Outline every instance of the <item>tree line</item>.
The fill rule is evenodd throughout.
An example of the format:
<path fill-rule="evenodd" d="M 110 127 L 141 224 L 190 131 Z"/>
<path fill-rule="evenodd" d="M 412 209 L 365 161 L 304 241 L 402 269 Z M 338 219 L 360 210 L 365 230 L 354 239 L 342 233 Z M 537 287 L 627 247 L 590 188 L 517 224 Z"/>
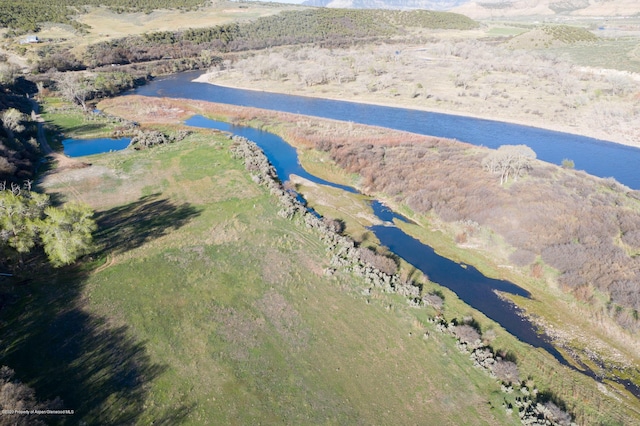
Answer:
<path fill-rule="evenodd" d="M 36 90 L 35 85 L 14 72 L 8 72 L 0 76 L 0 181 L 14 182 L 21 182 L 33 178 L 36 166 L 40 157 L 40 151 L 37 139 L 37 128 L 31 117 L 32 105 L 24 95 Z M 6 69 L 11 67 L 0 62 L 0 72 L 4 64 Z"/>
<path fill-rule="evenodd" d="M 114 64 L 125 64 L 157 60 L 165 58 L 180 59 L 200 57 L 203 52 L 218 55 L 229 52 L 236 52 L 280 46 L 312 43 L 321 46 L 333 47 L 350 46 L 355 43 L 405 35 L 404 25 L 409 21 L 412 26 L 424 28 L 454 28 L 462 30 L 476 28 L 478 23 L 464 16 L 450 13 L 417 11 L 406 12 L 400 11 L 330 9 L 314 9 L 312 10 L 290 11 L 240 24 L 225 24 L 208 28 L 156 32 L 97 43 L 89 46 L 83 58 L 77 58 L 84 66 L 91 67 Z M 66 53 L 71 64 L 73 55 Z M 59 70 L 61 64 L 51 64 Z M 40 67 L 41 71 L 46 71 L 46 67 Z"/>
<path fill-rule="evenodd" d="M 72 25 L 77 23 L 72 16 L 85 12 L 84 6 L 104 6 L 119 13 L 130 12 L 144 12 L 149 13 L 157 9 L 177 9 L 188 10 L 197 8 L 205 4 L 206 0 L 138 0 L 133 2 L 128 0 L 59 0 L 55 1 L 45 0 L 3 0 L 0 4 L 0 27 L 6 27 L 19 33 L 39 31 L 42 23 L 47 22 L 59 23 Z"/>

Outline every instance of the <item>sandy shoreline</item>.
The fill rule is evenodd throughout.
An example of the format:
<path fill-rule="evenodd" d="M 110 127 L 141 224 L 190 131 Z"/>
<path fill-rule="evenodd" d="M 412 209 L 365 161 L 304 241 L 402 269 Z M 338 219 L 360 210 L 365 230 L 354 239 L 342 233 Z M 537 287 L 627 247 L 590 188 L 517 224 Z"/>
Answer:
<path fill-rule="evenodd" d="M 298 94 L 290 90 L 268 90 L 220 81 L 211 81 L 211 77 L 215 77 L 216 73 L 204 73 L 192 81 L 196 82 L 210 84 L 223 87 L 261 92 L 282 94 L 350 102 L 356 103 L 398 108 L 452 115 L 513 124 L 582 136 L 596 139 L 606 143 L 612 143 L 639 148 L 640 142 L 633 143 L 620 137 L 605 136 L 599 132 L 592 131 L 582 132 L 578 132 L 575 126 L 564 126 L 560 124 L 546 122 L 542 123 L 515 119 L 510 117 L 504 117 L 488 116 L 476 113 L 462 112 L 449 109 L 427 108 L 421 108 L 401 102 L 396 102 L 390 101 L 386 102 L 366 100 L 337 96 L 328 93 L 320 95 L 311 93 Z"/>

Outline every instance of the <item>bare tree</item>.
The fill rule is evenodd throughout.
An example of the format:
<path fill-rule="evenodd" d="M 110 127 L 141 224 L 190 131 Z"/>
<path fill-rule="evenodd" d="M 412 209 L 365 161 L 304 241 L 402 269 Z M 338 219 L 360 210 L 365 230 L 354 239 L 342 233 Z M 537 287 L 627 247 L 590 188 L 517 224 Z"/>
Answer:
<path fill-rule="evenodd" d="M 3 112 L 1 117 L 2 123 L 10 139 L 13 140 L 14 138 L 14 132 L 22 132 L 25 128 L 21 123 L 25 117 L 21 112 L 14 108 L 9 108 Z"/>
<path fill-rule="evenodd" d="M 531 160 L 536 158 L 535 152 L 529 147 L 525 145 L 504 145 L 496 150 L 491 152 L 483 159 L 482 164 L 484 168 L 492 173 L 499 174 L 501 185 L 507 182 L 510 176 L 515 180 L 531 167 Z"/>
<path fill-rule="evenodd" d="M 619 96 L 623 96 L 629 93 L 633 88 L 633 82 L 629 76 L 621 73 L 615 73 L 607 76 L 607 82 L 611 85 L 611 89 L 612 93 Z"/>
<path fill-rule="evenodd" d="M 93 91 L 93 81 L 85 76 L 77 73 L 66 72 L 66 73 L 58 73 L 55 79 L 58 90 L 62 95 L 66 99 L 77 104 L 81 105 L 85 112 L 87 108 L 86 102 Z"/>
<path fill-rule="evenodd" d="M 492 372 L 498 379 L 507 384 L 519 382 L 519 371 L 517 365 L 513 362 L 505 360 L 499 359 L 492 365 Z"/>
<path fill-rule="evenodd" d="M 459 325 L 454 328 L 453 332 L 456 336 L 461 342 L 478 347 L 481 343 L 481 335 L 473 326 L 466 324 L 462 324 L 464 325 Z"/>
<path fill-rule="evenodd" d="M 62 408 L 63 402 L 59 397 L 52 401 L 38 402 L 34 390 L 26 385 L 14 379 L 14 371 L 4 365 L 0 369 L 0 407 L 4 412 L 0 419 L 0 426 L 9 425 L 45 425 L 45 422 L 36 418 L 38 416 L 30 416 L 23 413 L 32 410 L 57 409 Z"/>
<path fill-rule="evenodd" d="M 549 419 L 556 424 L 563 426 L 567 425 L 571 425 L 573 420 L 571 415 L 559 407 L 552 401 L 549 401 L 543 404 L 543 413 L 545 417 Z"/>
<path fill-rule="evenodd" d="M 5 63 L 0 63 L 0 84 L 5 85 L 10 85 L 14 83 L 19 74 L 20 68 L 16 65 L 4 62 Z"/>

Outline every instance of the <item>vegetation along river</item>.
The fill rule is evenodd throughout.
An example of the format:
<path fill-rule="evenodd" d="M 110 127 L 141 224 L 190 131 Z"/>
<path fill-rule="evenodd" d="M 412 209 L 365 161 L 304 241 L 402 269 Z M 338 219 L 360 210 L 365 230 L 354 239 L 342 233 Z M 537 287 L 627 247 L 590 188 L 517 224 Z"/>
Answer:
<path fill-rule="evenodd" d="M 587 152 L 600 160 L 601 177 L 613 176 L 632 188 L 640 188 L 640 177 L 636 174 L 640 165 L 640 150 L 620 145 L 579 136 L 498 122 L 401 109 L 233 89 L 191 82 L 195 75 L 191 72 L 157 80 L 135 91 L 141 95 L 195 99 L 290 112 L 371 124 L 426 134 L 432 134 L 495 147 L 505 144 L 526 144 L 531 146 L 530 141 L 550 145 L 542 151 L 559 159 L 570 158 L 585 167 Z M 489 278 L 470 265 L 461 265 L 437 254 L 433 249 L 405 233 L 393 224 L 392 220 L 407 220 L 375 201 L 371 201 L 374 212 L 385 224 L 370 227 L 382 244 L 423 272 L 433 281 L 454 291 L 462 300 L 498 323 L 522 341 L 545 350 L 565 365 L 570 365 L 544 335 L 512 304 L 499 297 L 498 291 L 529 298 L 529 293 L 511 282 Z M 317 183 L 328 185 L 355 193 L 353 188 L 328 182 L 311 175 L 300 166 L 296 150 L 278 136 L 252 128 L 214 121 L 200 116 L 194 116 L 185 123 L 196 127 L 213 128 L 237 134 L 255 142 L 261 147 L 274 166 L 281 180 L 286 181 L 292 173 Z M 626 381 L 626 388 L 640 398 L 640 389 Z M 593 372 L 585 368 L 582 372 L 594 378 Z M 493 141 L 492 145 L 485 143 L 488 138 Z M 475 136 L 471 141 L 466 136 Z"/>
<path fill-rule="evenodd" d="M 574 161 L 576 169 L 583 170 L 592 175 L 602 177 L 613 177 L 619 182 L 633 189 L 640 189 L 640 149 L 577 135 L 495 121 L 415 110 L 349 102 L 228 88 L 205 83 L 191 82 L 202 72 L 187 72 L 159 79 L 137 89 L 134 93 L 147 96 L 193 99 L 281 111 L 379 126 L 421 134 L 448 138 L 493 148 L 508 144 L 512 145 L 523 144 L 533 149 L 541 160 L 560 165 L 563 159 L 570 159 Z"/>
<path fill-rule="evenodd" d="M 408 235 L 394 224 L 393 220 L 409 221 L 401 215 L 394 212 L 376 200 L 372 200 L 371 205 L 376 216 L 383 224 L 369 227 L 379 240 L 393 252 L 407 261 L 428 276 L 431 280 L 452 290 L 466 303 L 501 325 L 510 333 L 522 341 L 536 347 L 544 349 L 564 365 L 571 366 L 558 350 L 551 344 L 548 336 L 538 331 L 516 306 L 500 297 L 498 293 L 507 293 L 525 297 L 531 296 L 527 291 L 508 281 L 493 279 L 485 276 L 472 266 L 460 264 L 437 254 L 433 248 Z M 316 183 L 326 185 L 356 193 L 356 188 L 335 184 L 319 178 L 305 171 L 300 165 L 296 149 L 290 145 L 277 135 L 254 128 L 234 125 L 209 119 L 202 116 L 193 116 L 184 123 L 194 127 L 216 129 L 242 136 L 256 143 L 264 152 L 274 166 L 281 181 L 287 181 L 293 173 Z M 631 392 L 640 398 L 640 389 L 630 382 L 622 382 Z M 582 372 L 593 378 L 598 377 L 584 365 Z"/>

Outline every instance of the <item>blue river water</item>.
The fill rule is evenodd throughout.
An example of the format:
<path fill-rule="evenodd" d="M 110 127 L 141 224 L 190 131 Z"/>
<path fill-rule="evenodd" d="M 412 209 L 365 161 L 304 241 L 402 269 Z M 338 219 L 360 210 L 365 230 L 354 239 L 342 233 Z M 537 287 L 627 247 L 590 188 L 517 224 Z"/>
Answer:
<path fill-rule="evenodd" d="M 407 109 L 357 103 L 228 88 L 209 84 L 192 82 L 201 72 L 187 72 L 157 79 L 131 93 L 148 96 L 194 99 L 243 106 L 247 106 L 379 126 L 422 134 L 449 138 L 473 144 L 495 148 L 507 144 L 524 144 L 532 148 L 541 160 L 560 165 L 563 159 L 572 159 L 577 169 L 599 177 L 611 177 L 633 189 L 640 189 L 640 149 L 582 136 L 496 121 Z"/>

